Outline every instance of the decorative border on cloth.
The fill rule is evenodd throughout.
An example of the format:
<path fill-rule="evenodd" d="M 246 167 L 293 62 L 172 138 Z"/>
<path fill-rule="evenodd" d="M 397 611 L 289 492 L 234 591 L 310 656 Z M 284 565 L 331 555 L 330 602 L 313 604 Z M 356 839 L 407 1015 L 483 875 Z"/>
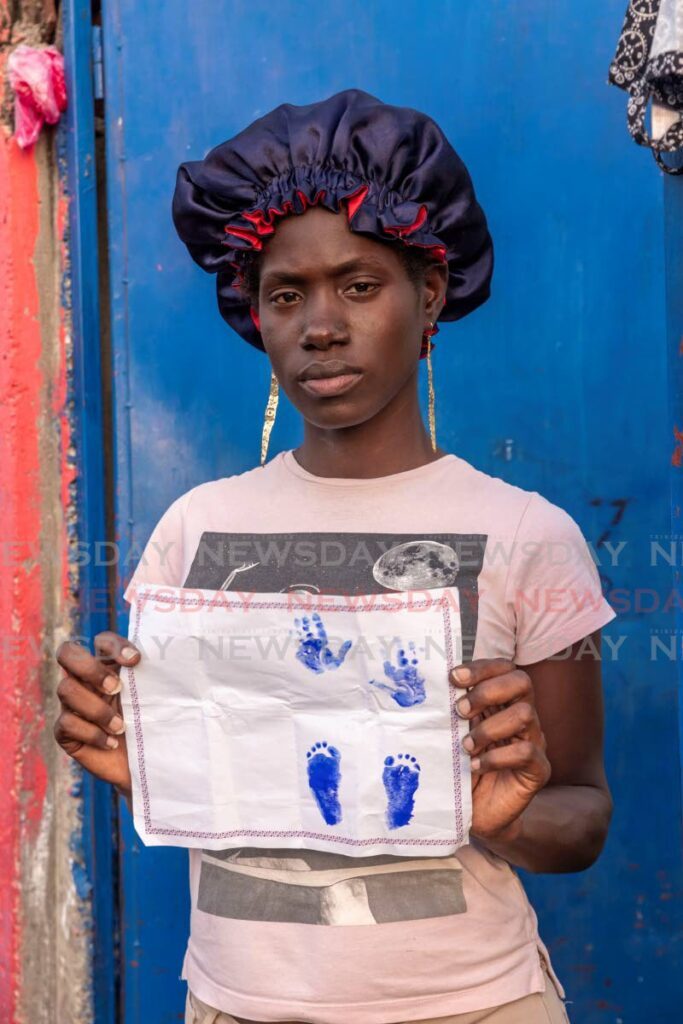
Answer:
<path fill-rule="evenodd" d="M 159 828 L 152 825 L 149 789 L 146 772 L 140 706 L 134 668 L 128 668 L 137 757 L 143 803 L 143 816 L 146 833 L 150 835 L 183 837 L 206 840 L 230 840 L 242 838 L 262 838 L 273 839 L 293 837 L 331 841 L 337 844 L 360 848 L 375 845 L 431 847 L 462 843 L 464 836 L 461 783 L 461 755 L 459 737 L 459 720 L 456 709 L 456 692 L 451 690 L 451 728 L 456 830 L 453 839 L 400 839 L 382 836 L 375 839 L 356 839 L 332 836 L 328 833 L 290 830 L 233 830 L 222 832 L 214 832 Z M 442 608 L 448 673 L 455 666 L 451 630 L 451 608 L 444 596 L 438 603 Z M 199 607 L 199 598 L 180 598 L 159 593 L 153 599 L 180 607 Z M 283 602 L 263 601 L 250 603 L 248 608 L 283 608 Z M 136 613 L 133 642 L 138 642 L 142 602 L 136 599 Z M 430 607 L 435 604 L 426 600 L 412 604 L 413 608 Z M 326 613 L 349 610 L 342 606 L 326 608 Z M 354 608 L 355 612 L 373 611 L 378 609 L 365 606 Z"/>

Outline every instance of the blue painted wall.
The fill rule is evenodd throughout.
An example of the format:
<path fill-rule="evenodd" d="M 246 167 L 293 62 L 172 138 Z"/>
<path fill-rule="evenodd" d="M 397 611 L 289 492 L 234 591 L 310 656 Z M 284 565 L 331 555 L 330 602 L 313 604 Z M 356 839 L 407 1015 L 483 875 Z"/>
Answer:
<path fill-rule="evenodd" d="M 69 272 L 62 296 L 69 315 L 72 346 L 71 409 L 79 477 L 76 489 L 78 518 L 70 527 L 83 549 L 92 552 L 106 535 L 106 504 L 103 456 L 105 429 L 102 402 L 102 363 L 99 342 L 100 330 L 96 165 L 91 56 L 91 13 L 89 0 L 70 0 L 61 7 L 68 107 L 59 125 L 58 148 L 60 167 L 67 171 Z M 90 951 L 92 975 L 91 994 L 98 1024 L 116 1024 L 118 975 L 116 968 L 118 902 L 114 898 L 118 851 L 112 840 L 116 817 L 115 796 L 111 787 L 84 773 L 78 791 L 83 805 L 83 828 L 79 847 L 83 852 L 83 868 L 73 872 L 78 898 L 91 903 Z M 108 591 L 107 567 L 91 557 L 79 569 L 80 581 L 78 631 L 83 643 L 92 643 L 93 637 L 110 626 L 104 597 Z"/>
<path fill-rule="evenodd" d="M 622 20 L 625 0 L 443 2 L 330 0 L 324 6 L 284 0 L 147 4 L 108 0 L 104 24 L 108 197 L 116 468 L 116 518 L 125 571 L 131 569 L 154 524 L 175 497 L 201 481 L 242 471 L 257 463 L 268 382 L 268 360 L 233 335 L 217 314 L 212 281 L 191 262 L 170 224 L 170 203 L 178 163 L 204 153 L 280 102 L 307 103 L 353 85 L 393 102 L 424 109 L 437 119 L 469 166 L 496 243 L 497 265 L 491 302 L 461 324 L 442 327 L 434 357 L 439 442 L 482 469 L 545 495 L 570 511 L 597 549 L 606 593 L 621 615 L 604 633 L 620 646 L 614 661 L 604 644 L 608 765 L 617 808 L 608 846 L 598 865 L 582 875 L 527 880 L 546 938 L 581 1024 L 672 1022 L 680 961 L 675 945 L 676 895 L 680 890 L 680 787 L 676 709 L 677 663 L 651 653 L 652 638 L 676 625 L 662 601 L 674 584 L 674 570 L 664 560 L 652 565 L 650 541 L 670 537 L 671 431 L 668 388 L 662 176 L 647 153 L 633 146 L 625 129 L 625 95 L 605 83 Z M 161 1024 L 182 1019 L 180 968 L 187 926 L 187 870 L 182 852 L 142 849 L 124 812 L 121 827 L 122 974 L 125 1024 L 151 1019 Z M 296 414 L 283 402 L 271 442 L 271 452 L 299 443 Z M 614 566 L 604 542 L 627 542 Z M 119 630 L 126 631 L 125 608 L 121 604 Z"/>

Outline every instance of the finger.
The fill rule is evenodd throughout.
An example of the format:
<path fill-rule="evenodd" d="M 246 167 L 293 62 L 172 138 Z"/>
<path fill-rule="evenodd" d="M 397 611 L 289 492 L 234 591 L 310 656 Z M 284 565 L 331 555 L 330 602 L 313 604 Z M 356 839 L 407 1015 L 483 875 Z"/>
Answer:
<path fill-rule="evenodd" d="M 463 746 L 469 753 L 478 753 L 492 744 L 517 738 L 528 740 L 541 745 L 542 735 L 536 710 L 533 705 L 525 701 L 519 701 L 489 717 L 484 719 L 474 726 L 463 741 Z"/>
<path fill-rule="evenodd" d="M 99 696 L 72 676 L 64 676 L 57 688 L 57 694 L 64 709 L 74 712 L 82 718 L 97 725 L 111 734 L 118 735 L 122 734 L 125 730 L 124 722 L 118 707 Z"/>
<path fill-rule="evenodd" d="M 471 760 L 471 766 L 472 772 L 481 775 L 488 772 L 508 770 L 517 772 L 525 775 L 530 779 L 545 785 L 550 778 L 551 770 L 547 757 L 536 745 L 527 740 L 519 740 L 504 746 L 496 747 L 486 751 Z"/>
<path fill-rule="evenodd" d="M 454 667 L 449 674 L 450 681 L 455 687 L 465 688 L 475 685 L 484 679 L 513 671 L 516 667 L 514 663 L 506 659 L 498 658 L 490 659 L 477 659 L 466 664 L 462 664 Z"/>
<path fill-rule="evenodd" d="M 70 641 L 65 641 L 58 649 L 56 658 L 61 667 L 65 669 L 67 673 L 97 691 L 111 695 L 119 692 L 121 688 L 121 682 L 117 675 L 118 669 L 112 669 L 95 656 L 83 645 Z"/>
<path fill-rule="evenodd" d="M 115 737 L 107 734 L 95 724 L 87 721 L 70 711 L 63 711 L 56 720 L 54 732 L 56 740 L 63 749 L 72 756 L 77 756 L 79 751 L 83 747 L 93 747 L 103 749 L 116 749 L 119 745 L 119 740 Z"/>
<path fill-rule="evenodd" d="M 479 714 L 490 713 L 492 709 L 512 703 L 519 700 L 526 700 L 533 704 L 533 690 L 531 680 L 527 673 L 520 669 L 515 669 L 504 674 L 485 679 L 468 690 L 467 695 L 459 699 L 456 704 L 456 708 L 461 717 L 471 718 Z"/>
<path fill-rule="evenodd" d="M 118 672 L 120 666 L 128 666 L 137 664 L 140 659 L 141 653 L 130 640 L 111 631 L 103 631 L 94 638 L 95 653 L 104 664 L 112 666 Z"/>

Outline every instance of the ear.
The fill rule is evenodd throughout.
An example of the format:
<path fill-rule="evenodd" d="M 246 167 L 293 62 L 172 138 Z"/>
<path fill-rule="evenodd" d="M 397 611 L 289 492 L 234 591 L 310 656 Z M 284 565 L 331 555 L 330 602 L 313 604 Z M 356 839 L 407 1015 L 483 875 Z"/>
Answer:
<path fill-rule="evenodd" d="M 425 318 L 435 322 L 442 311 L 445 301 L 448 282 L 448 265 L 444 263 L 433 263 L 428 266 L 424 274 L 424 285 L 423 289 Z"/>

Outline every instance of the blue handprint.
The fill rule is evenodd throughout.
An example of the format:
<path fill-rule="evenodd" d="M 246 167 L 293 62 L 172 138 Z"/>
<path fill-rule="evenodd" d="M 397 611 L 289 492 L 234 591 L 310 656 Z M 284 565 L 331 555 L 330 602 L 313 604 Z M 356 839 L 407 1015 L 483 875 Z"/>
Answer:
<path fill-rule="evenodd" d="M 336 669 L 341 665 L 353 643 L 349 640 L 342 643 L 336 656 L 329 647 L 327 634 L 319 613 L 313 613 L 311 618 L 315 628 L 315 632 L 308 616 L 303 616 L 301 620 L 297 618 L 294 620 L 299 638 L 299 647 L 295 656 L 308 668 L 319 675 L 327 669 Z"/>
<path fill-rule="evenodd" d="M 412 657 L 407 656 L 404 648 L 399 648 L 397 657 L 398 663 L 395 667 L 389 660 L 384 660 L 384 673 L 392 681 L 392 685 L 374 680 L 370 680 L 370 684 L 389 693 L 396 703 L 402 707 L 410 707 L 423 702 L 426 698 L 425 679 L 419 675 L 418 660 L 415 654 L 415 644 L 411 641 L 408 645 L 409 653 Z"/>

